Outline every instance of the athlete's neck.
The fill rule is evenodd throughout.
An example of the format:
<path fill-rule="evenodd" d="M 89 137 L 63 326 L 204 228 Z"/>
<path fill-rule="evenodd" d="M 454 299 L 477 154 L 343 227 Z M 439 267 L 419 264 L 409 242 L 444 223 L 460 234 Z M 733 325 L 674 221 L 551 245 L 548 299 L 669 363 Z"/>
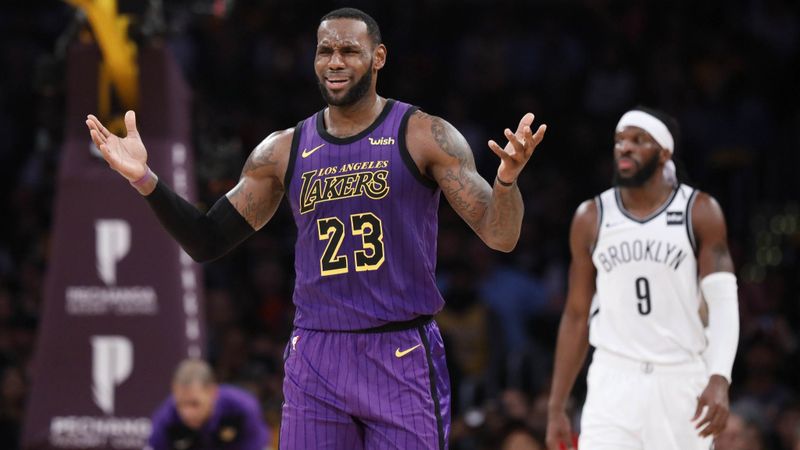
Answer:
<path fill-rule="evenodd" d="M 643 185 L 635 187 L 627 186 L 620 186 L 619 189 L 621 198 L 623 205 L 628 212 L 638 217 L 642 218 L 646 217 L 655 211 L 667 201 L 675 187 L 660 175 L 660 170 L 657 170 L 656 174 L 646 181 Z"/>
<path fill-rule="evenodd" d="M 355 135 L 362 131 L 371 125 L 380 114 L 387 100 L 379 96 L 376 92 L 372 91 L 357 102 L 351 105 L 345 106 L 337 106 L 329 105 L 325 111 L 323 116 L 325 120 L 325 127 L 327 132 L 335 137 L 344 138 Z"/>

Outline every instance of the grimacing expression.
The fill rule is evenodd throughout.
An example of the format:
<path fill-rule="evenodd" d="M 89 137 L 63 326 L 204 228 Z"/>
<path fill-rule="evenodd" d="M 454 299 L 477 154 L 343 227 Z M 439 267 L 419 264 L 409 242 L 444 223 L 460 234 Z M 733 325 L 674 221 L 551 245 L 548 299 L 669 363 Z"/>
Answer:
<path fill-rule="evenodd" d="M 192 429 L 199 429 L 212 415 L 217 397 L 218 389 L 215 384 L 206 384 L 199 382 L 194 382 L 186 384 L 177 384 L 173 386 L 173 395 L 175 402 L 176 409 L 181 420 L 186 426 Z"/>
<path fill-rule="evenodd" d="M 648 133 L 640 128 L 630 126 L 616 133 L 614 149 L 614 185 L 628 187 L 640 187 L 651 178 L 662 164 L 660 157 L 663 150 Z"/>
<path fill-rule="evenodd" d="M 315 70 L 320 91 L 327 104 L 334 106 L 348 106 L 357 102 L 365 96 L 373 85 L 373 71 L 382 67 L 385 60 L 385 48 L 381 45 L 375 46 L 367 31 L 365 22 L 353 19 L 330 19 L 322 22 L 318 30 L 318 42 L 315 58 Z"/>

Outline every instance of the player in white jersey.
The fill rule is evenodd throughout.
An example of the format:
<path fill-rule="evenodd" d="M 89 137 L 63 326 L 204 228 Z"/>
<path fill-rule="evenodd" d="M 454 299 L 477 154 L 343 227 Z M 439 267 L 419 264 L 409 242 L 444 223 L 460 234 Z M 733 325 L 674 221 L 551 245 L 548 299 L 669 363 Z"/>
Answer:
<path fill-rule="evenodd" d="M 567 399 L 591 344 L 595 349 L 587 378 L 588 391 L 581 418 L 579 450 L 698 450 L 711 448 L 713 436 L 724 430 L 729 410 L 728 392 L 738 340 L 739 323 L 736 278 L 727 243 L 725 219 L 719 205 L 711 196 L 676 181 L 672 160 L 678 123 L 659 111 L 640 108 L 624 113 L 617 126 L 614 143 L 615 186 L 578 206 L 570 231 L 571 260 L 567 301 L 558 334 L 553 379 L 548 408 L 547 444 L 549 449 L 572 448 L 571 427 L 566 412 Z"/>

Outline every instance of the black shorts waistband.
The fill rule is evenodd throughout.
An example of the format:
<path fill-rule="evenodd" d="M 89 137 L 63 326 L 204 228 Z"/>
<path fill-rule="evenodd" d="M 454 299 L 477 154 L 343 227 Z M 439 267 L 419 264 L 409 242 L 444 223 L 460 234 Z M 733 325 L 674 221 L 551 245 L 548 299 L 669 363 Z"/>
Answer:
<path fill-rule="evenodd" d="M 310 331 L 314 331 L 336 333 L 355 333 L 360 334 L 383 333 L 388 332 L 403 331 L 412 329 L 429 324 L 433 321 L 433 315 L 421 315 L 407 321 L 391 322 L 375 327 L 352 330 L 326 330 L 298 327 L 294 327 L 297 329 L 304 329 Z"/>
<path fill-rule="evenodd" d="M 355 333 L 382 333 L 387 332 L 402 331 L 417 328 L 417 327 L 426 325 L 433 320 L 433 315 L 422 315 L 410 320 L 398 322 L 391 322 L 375 327 L 364 329 L 348 331 Z"/>
<path fill-rule="evenodd" d="M 417 316 L 415 318 L 401 322 L 391 322 L 375 327 L 369 328 L 365 328 L 361 330 L 355 330 L 349 332 L 351 333 L 386 333 L 394 331 L 402 331 L 409 330 L 429 324 L 433 320 L 433 316 Z"/>

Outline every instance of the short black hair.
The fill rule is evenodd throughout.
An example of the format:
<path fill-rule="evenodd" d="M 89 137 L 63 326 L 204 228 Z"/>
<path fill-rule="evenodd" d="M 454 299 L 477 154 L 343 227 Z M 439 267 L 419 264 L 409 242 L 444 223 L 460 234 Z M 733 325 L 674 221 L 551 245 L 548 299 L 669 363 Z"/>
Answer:
<path fill-rule="evenodd" d="M 382 43 L 382 39 L 380 29 L 376 21 L 368 14 L 356 8 L 345 7 L 334 10 L 324 15 L 320 20 L 320 26 L 325 20 L 338 19 L 352 19 L 361 21 L 366 24 L 368 34 L 372 40 L 374 45 L 378 45 Z"/>
<path fill-rule="evenodd" d="M 677 119 L 671 115 L 661 110 L 649 107 L 638 105 L 632 109 L 635 110 L 642 111 L 655 117 L 664 123 L 668 130 L 672 135 L 674 143 L 673 146 L 673 154 L 677 152 L 681 136 L 679 123 Z"/>

